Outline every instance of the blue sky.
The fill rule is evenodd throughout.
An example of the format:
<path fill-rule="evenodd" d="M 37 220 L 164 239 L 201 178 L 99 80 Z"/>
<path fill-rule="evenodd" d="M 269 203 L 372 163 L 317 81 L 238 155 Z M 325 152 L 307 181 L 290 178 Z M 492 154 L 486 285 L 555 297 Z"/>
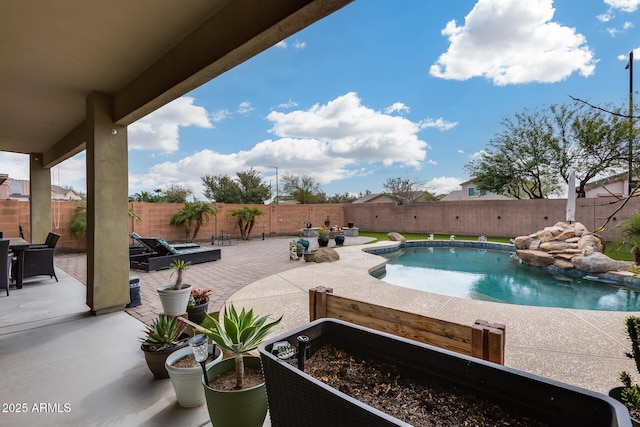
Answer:
<path fill-rule="evenodd" d="M 260 170 L 264 179 L 275 187 L 275 165 L 280 177 L 287 174 L 314 176 L 326 193 L 382 192 L 385 180 L 398 177 L 425 182 L 428 190 L 440 194 L 455 190 L 458 184 L 468 179 L 464 166 L 482 151 L 501 128 L 499 121 L 516 113 L 570 101 L 570 95 L 598 105 L 627 106 L 629 89 L 628 52 L 640 47 L 636 25 L 640 0 L 526 0 L 490 0 L 438 2 L 419 0 L 359 0 L 129 126 L 129 194 L 173 184 L 187 185 L 202 200 L 201 175 L 231 175 L 251 167 Z M 52 169 L 52 183 L 85 190 L 85 156 L 84 152 Z M 0 153 L 1 172 L 18 179 L 28 179 L 28 161 L 25 155 Z"/>

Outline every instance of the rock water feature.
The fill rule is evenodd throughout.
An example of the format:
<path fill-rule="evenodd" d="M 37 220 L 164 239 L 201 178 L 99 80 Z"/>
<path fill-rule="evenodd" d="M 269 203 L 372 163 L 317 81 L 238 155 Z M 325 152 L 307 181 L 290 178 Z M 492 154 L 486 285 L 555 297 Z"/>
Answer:
<path fill-rule="evenodd" d="M 554 225 L 527 236 L 519 236 L 514 239 L 514 244 L 517 256 L 526 264 L 542 267 L 554 266 L 563 269 L 575 269 L 588 273 L 604 273 L 612 271 L 627 271 L 634 263 L 614 260 L 604 254 L 605 242 L 601 237 L 588 231 L 584 225 L 578 222 L 571 223 L 559 222 Z"/>

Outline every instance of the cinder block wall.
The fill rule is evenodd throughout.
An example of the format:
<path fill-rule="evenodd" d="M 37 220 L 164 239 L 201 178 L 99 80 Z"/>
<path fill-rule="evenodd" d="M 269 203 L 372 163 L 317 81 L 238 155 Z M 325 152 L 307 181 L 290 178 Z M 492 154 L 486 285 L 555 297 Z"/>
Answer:
<path fill-rule="evenodd" d="M 301 205 L 250 205 L 265 213 L 257 218 L 251 237 L 260 239 L 263 232 L 266 236 L 283 235 L 296 235 L 306 222 L 311 222 L 314 227 L 323 226 L 328 215 L 332 226 L 345 226 L 349 221 L 362 230 L 385 232 L 391 231 L 465 235 L 480 235 L 510 237 L 531 233 L 564 220 L 566 216 L 566 199 L 545 199 L 541 200 L 514 200 L 431 202 L 399 206 L 388 204 L 323 204 Z M 128 204 L 141 216 L 141 221 L 129 220 L 129 232 L 134 231 L 143 236 L 162 237 L 169 241 L 177 242 L 186 240 L 183 227 L 169 226 L 170 218 L 181 208 L 183 204 L 132 203 Z M 30 241 L 29 216 L 29 203 L 12 200 L 0 200 L 0 229 L 6 237 L 18 237 L 21 224 L 26 238 Z M 219 213 L 199 230 L 197 242 L 210 242 L 212 236 L 224 235 L 234 238 L 241 237 L 234 218 L 229 216 L 231 211 L 248 205 L 234 204 L 213 204 Z M 52 201 L 52 231 L 61 234 L 60 248 L 71 250 L 82 250 L 86 248 L 86 238 L 70 237 L 69 224 L 77 202 L 60 202 Z M 601 226 L 606 218 L 618 207 L 613 198 L 599 199 L 578 199 L 576 209 L 576 220 L 582 223 L 591 231 Z M 616 213 L 601 235 L 608 241 L 618 240 L 621 229 L 614 228 L 619 220 L 636 212 L 639 200 L 634 198 L 621 211 Z"/>

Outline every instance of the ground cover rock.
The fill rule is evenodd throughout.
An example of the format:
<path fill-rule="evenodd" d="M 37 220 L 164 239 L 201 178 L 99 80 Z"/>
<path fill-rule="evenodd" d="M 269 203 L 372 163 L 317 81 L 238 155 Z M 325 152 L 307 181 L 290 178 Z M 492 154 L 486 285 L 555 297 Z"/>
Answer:
<path fill-rule="evenodd" d="M 325 248 L 320 248 L 315 251 L 314 256 L 314 261 L 319 263 L 326 262 L 333 262 L 339 260 L 339 255 L 337 251 L 331 248 Z"/>
<path fill-rule="evenodd" d="M 576 269 L 589 273 L 602 273 L 610 271 L 625 270 L 628 268 L 629 263 L 614 260 L 603 254 L 598 252 L 595 252 L 587 256 L 577 256 L 572 259 L 572 262 Z"/>
<path fill-rule="evenodd" d="M 391 232 L 387 234 L 387 237 L 392 241 L 406 242 L 406 238 L 402 235 L 399 233 L 395 232 Z"/>
<path fill-rule="evenodd" d="M 537 250 L 527 250 L 517 250 L 516 253 L 517 255 L 524 263 L 535 266 L 544 267 L 549 266 L 554 264 L 554 259 L 553 255 L 546 253 L 548 252 Z"/>

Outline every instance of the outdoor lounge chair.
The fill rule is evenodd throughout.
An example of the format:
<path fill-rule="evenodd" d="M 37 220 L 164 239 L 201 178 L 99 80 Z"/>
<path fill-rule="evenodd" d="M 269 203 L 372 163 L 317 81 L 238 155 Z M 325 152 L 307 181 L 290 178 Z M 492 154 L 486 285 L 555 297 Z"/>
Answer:
<path fill-rule="evenodd" d="M 170 268 L 170 264 L 174 259 L 178 259 L 195 264 L 219 260 L 221 257 L 221 249 L 201 247 L 196 244 L 187 244 L 171 245 L 161 238 L 144 238 L 132 232 L 131 237 L 142 244 L 148 251 L 130 256 L 130 268 L 151 271 Z"/>

